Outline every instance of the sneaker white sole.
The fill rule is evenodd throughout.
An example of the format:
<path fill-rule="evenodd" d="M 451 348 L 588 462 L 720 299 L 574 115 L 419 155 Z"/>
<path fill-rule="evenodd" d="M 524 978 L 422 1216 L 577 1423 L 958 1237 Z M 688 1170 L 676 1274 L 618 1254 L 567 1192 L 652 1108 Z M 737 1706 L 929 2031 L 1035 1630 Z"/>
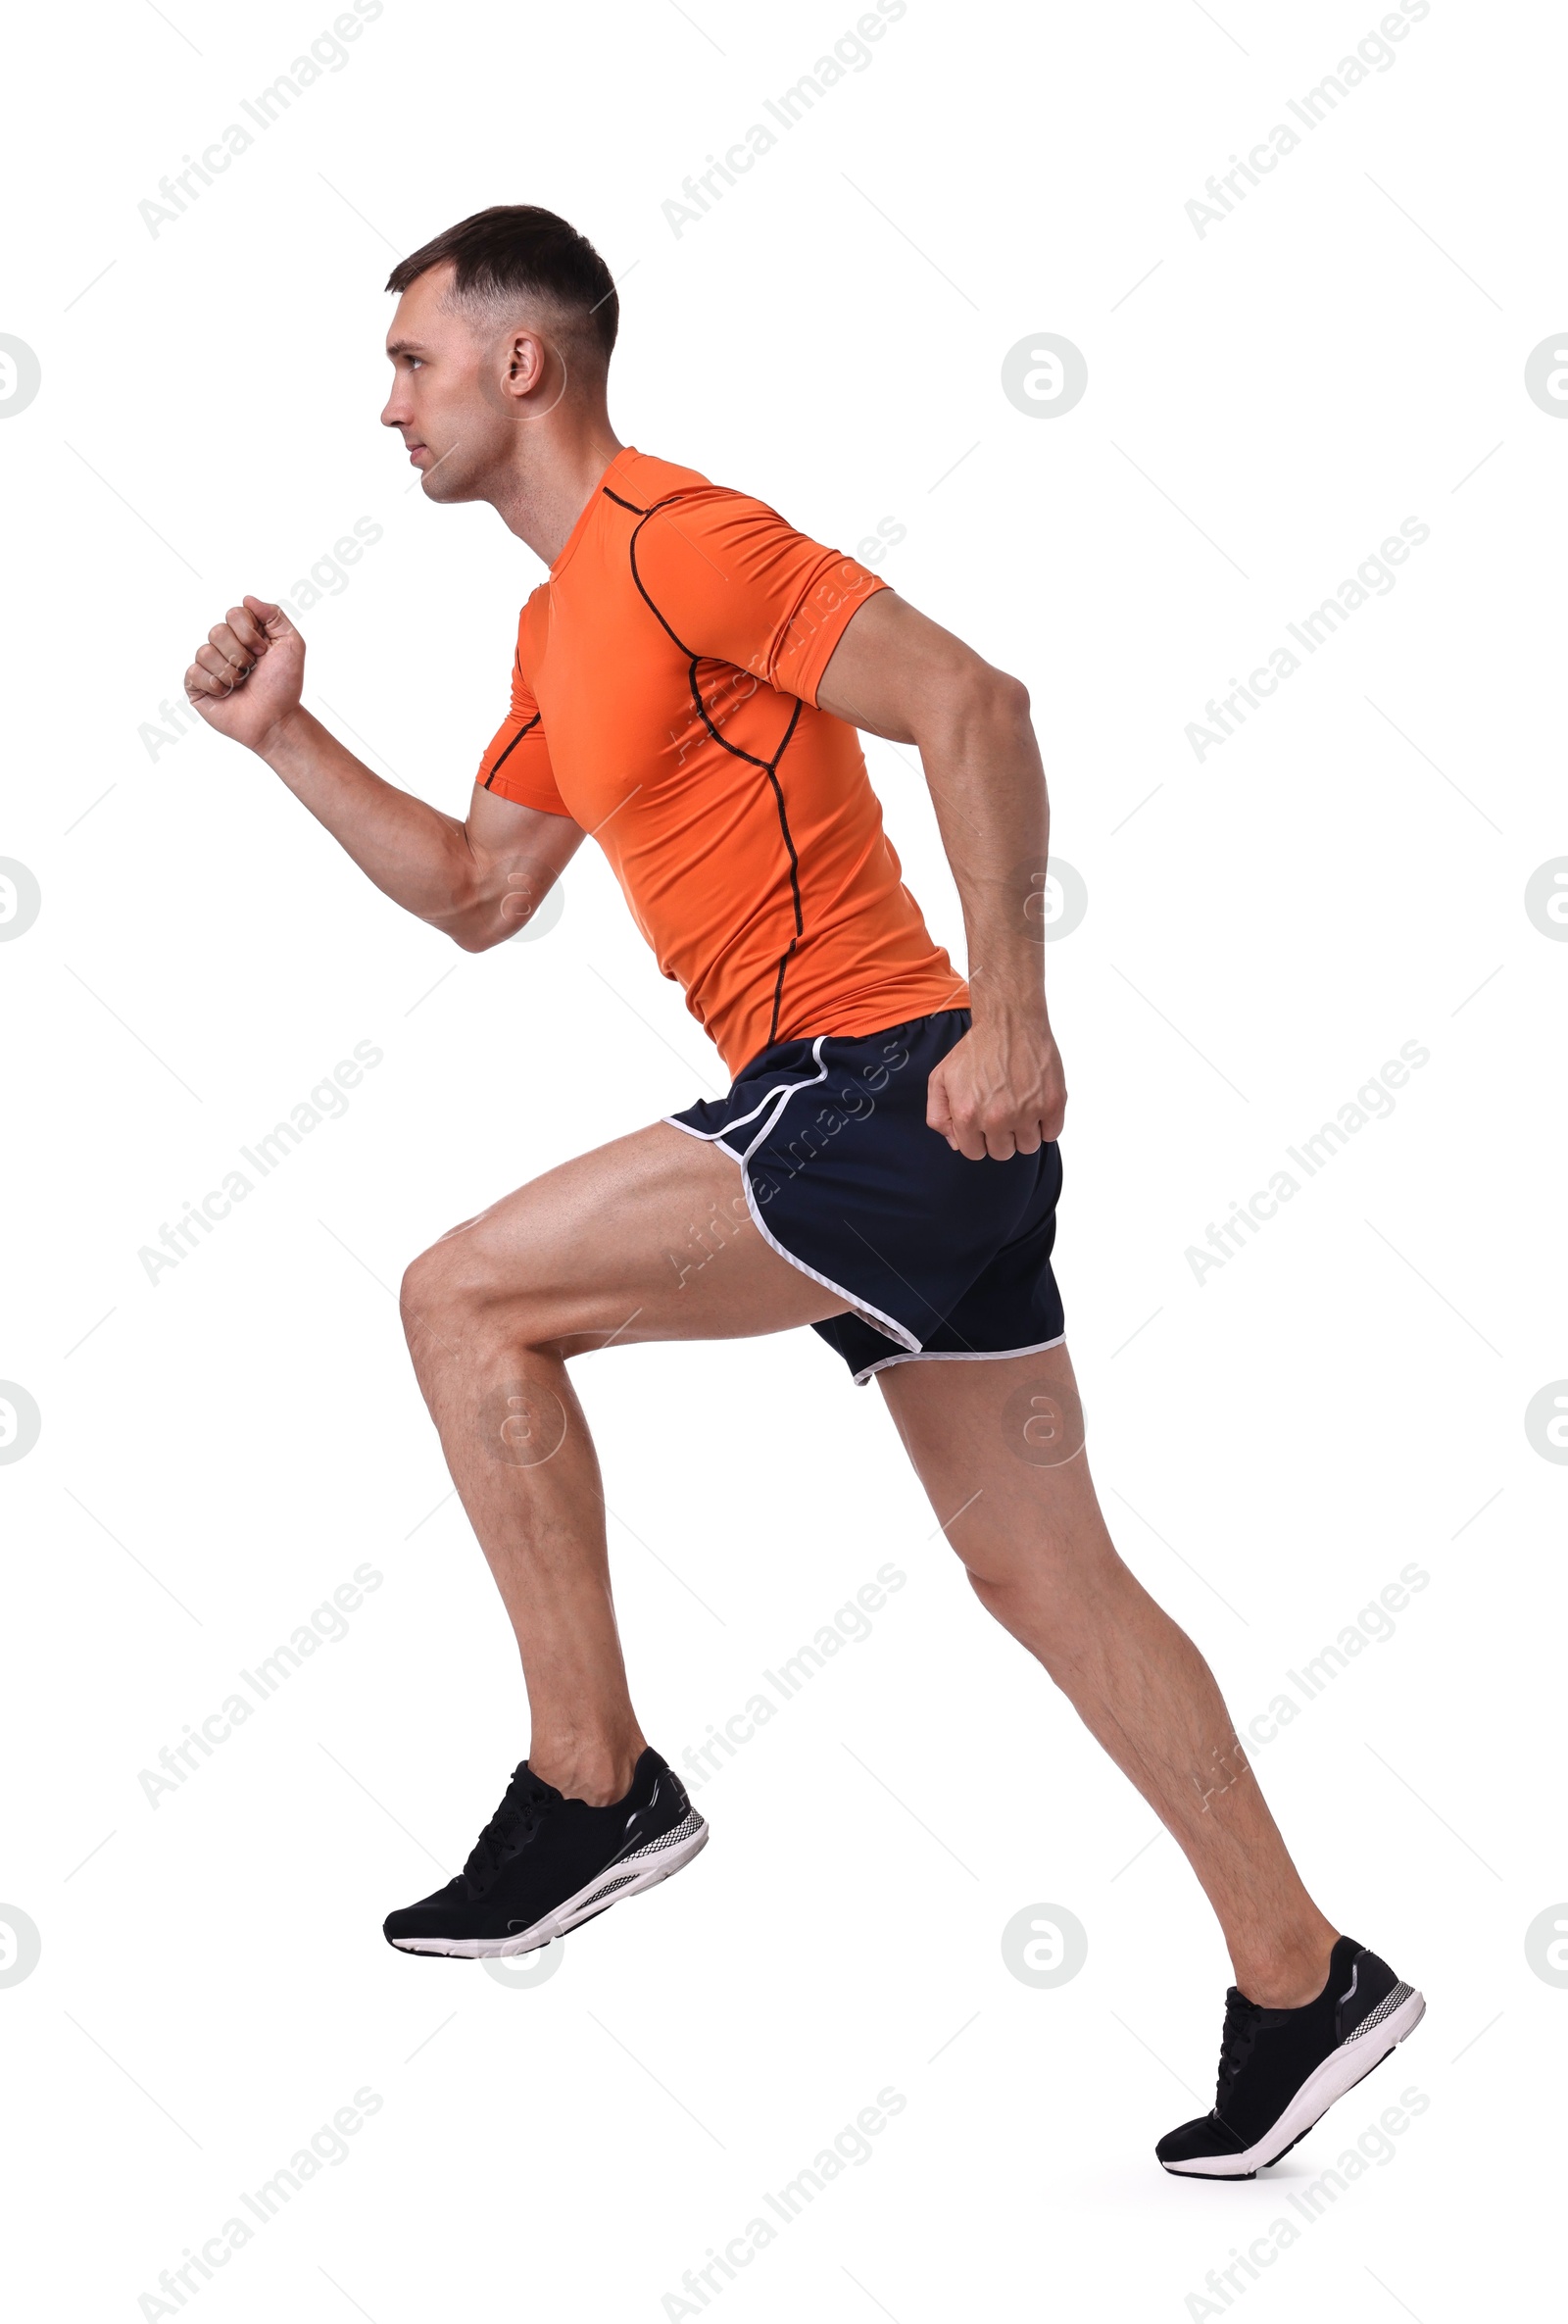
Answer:
<path fill-rule="evenodd" d="M 660 1883 L 692 1859 L 708 1842 L 709 1826 L 694 1808 L 671 1832 L 605 1867 L 585 1887 L 529 1927 L 498 1939 L 461 1939 L 398 1938 L 391 1941 L 397 1949 L 417 1953 L 475 1958 L 507 1957 L 541 1949 L 611 1904 Z"/>
<path fill-rule="evenodd" d="M 1248 2177 L 1275 2161 L 1310 2130 L 1330 2106 L 1358 2084 L 1413 2031 L 1425 2013 L 1426 2003 L 1421 1992 L 1412 1990 L 1406 1999 L 1375 2024 L 1351 2035 L 1315 2069 L 1263 2138 L 1242 2152 L 1193 2158 L 1178 2164 L 1162 2163 L 1171 2174 L 1217 2178 Z"/>

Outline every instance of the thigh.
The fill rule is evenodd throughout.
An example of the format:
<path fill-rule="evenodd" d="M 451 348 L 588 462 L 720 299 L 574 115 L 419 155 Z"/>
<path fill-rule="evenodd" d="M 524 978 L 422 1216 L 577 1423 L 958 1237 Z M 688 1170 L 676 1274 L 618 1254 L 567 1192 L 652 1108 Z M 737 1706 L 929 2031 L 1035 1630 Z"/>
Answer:
<path fill-rule="evenodd" d="M 843 1310 L 843 1300 L 770 1249 L 750 1217 L 737 1163 L 715 1148 L 659 1122 L 562 1164 L 450 1231 L 416 1265 L 427 1268 L 443 1294 L 505 1312 L 535 1343 L 570 1355 L 614 1342 L 748 1336 L 808 1324 Z"/>
<path fill-rule="evenodd" d="M 875 1375 L 900 1435 L 952 1545 L 974 1572 L 997 1581 L 1013 1577 L 1049 1555 L 1101 1553 L 1109 1546 L 1088 1466 L 1082 1408 L 1066 1347 L 1061 1345 L 1033 1355 L 993 1360 L 919 1358 L 891 1365 Z"/>

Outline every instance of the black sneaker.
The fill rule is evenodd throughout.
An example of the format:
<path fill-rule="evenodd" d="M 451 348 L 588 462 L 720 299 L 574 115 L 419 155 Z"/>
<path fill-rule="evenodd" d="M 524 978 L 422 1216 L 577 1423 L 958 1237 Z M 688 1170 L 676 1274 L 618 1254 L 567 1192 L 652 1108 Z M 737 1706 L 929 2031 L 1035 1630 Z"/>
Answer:
<path fill-rule="evenodd" d="M 1228 1990 L 1215 2106 L 1211 2112 L 1167 2134 L 1156 2144 L 1156 2156 L 1168 2172 L 1211 2178 L 1251 2178 L 1294 2147 L 1332 2104 L 1369 2074 L 1417 2026 L 1427 2007 L 1423 1997 L 1356 1940 L 1341 1936 L 1334 1946 L 1327 1984 L 1315 2001 L 1294 2009 L 1270 2009 L 1249 2002 L 1235 1986 Z"/>
<path fill-rule="evenodd" d="M 636 1763 L 629 1791 L 621 1801 L 600 1808 L 566 1797 L 532 1773 L 526 1761 L 519 1765 L 494 1817 L 480 1835 L 461 1876 L 428 1898 L 389 1915 L 383 1929 L 389 1944 L 404 1951 L 469 1957 L 509 1956 L 540 1949 L 618 1901 L 663 1879 L 689 1861 L 707 1842 L 710 1827 L 691 1805 L 684 1786 L 657 1752 L 646 1748 Z"/>

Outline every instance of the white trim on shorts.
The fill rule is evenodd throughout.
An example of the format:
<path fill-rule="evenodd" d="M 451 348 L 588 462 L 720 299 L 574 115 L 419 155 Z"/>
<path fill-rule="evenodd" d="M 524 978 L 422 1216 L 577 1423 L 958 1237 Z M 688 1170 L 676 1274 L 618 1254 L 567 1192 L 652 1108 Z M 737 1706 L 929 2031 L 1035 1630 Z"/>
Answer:
<path fill-rule="evenodd" d="M 662 1117 L 671 1125 L 716 1147 L 738 1164 L 750 1215 L 765 1242 L 794 1267 L 845 1302 L 845 1308 L 898 1343 L 907 1356 L 885 1360 L 896 1361 L 920 1355 L 920 1343 L 906 1326 L 816 1270 L 783 1245 L 765 1224 L 753 1192 L 748 1167 L 750 1157 L 775 1131 L 791 1100 L 799 1091 L 819 1085 L 830 1070 L 820 1056 L 825 1034 L 814 1041 L 811 1055 L 820 1069 L 808 1080 L 777 1085 L 749 1113 L 713 1132 L 697 1130 L 671 1116 Z M 741 1155 L 722 1141 L 728 1132 L 761 1114 L 776 1098 L 780 1103 Z"/>
<path fill-rule="evenodd" d="M 995 1351 L 946 1351 L 920 1350 L 893 1355 L 878 1360 L 854 1374 L 855 1385 L 864 1384 L 873 1374 L 891 1366 L 914 1360 L 946 1361 L 1002 1360 L 1048 1351 L 1066 1344 L 1064 1332 L 1050 1340 L 1025 1347 Z"/>

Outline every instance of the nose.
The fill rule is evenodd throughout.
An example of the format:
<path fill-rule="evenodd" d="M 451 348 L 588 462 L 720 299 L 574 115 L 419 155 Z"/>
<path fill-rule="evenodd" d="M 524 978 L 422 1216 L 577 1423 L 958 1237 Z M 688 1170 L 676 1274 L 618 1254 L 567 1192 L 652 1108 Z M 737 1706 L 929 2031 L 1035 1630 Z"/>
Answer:
<path fill-rule="evenodd" d="M 412 418 L 412 409 L 401 380 L 395 382 L 380 416 L 380 423 L 388 427 L 401 428 L 407 425 Z"/>

